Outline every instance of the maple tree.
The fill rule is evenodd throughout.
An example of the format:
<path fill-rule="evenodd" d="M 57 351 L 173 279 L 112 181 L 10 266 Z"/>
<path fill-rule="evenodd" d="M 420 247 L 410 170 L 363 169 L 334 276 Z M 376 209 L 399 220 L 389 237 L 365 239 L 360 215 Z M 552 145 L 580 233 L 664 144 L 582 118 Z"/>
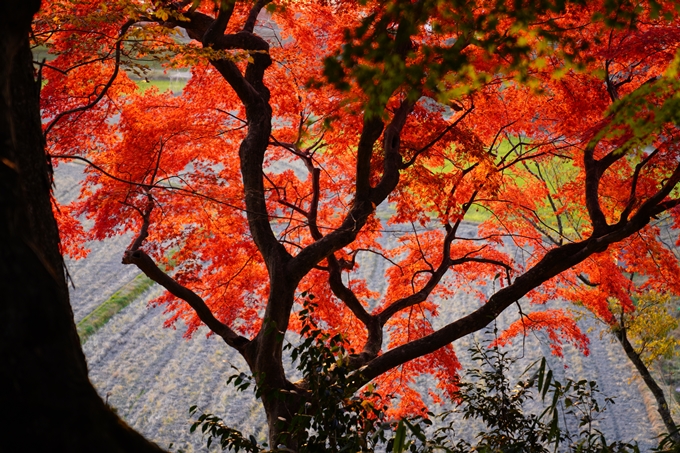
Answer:
<path fill-rule="evenodd" d="M 480 329 L 515 304 L 520 318 L 498 339 L 501 343 L 532 329 L 545 329 L 557 354 L 565 341 L 587 351 L 587 340 L 567 310 L 542 307 L 553 298 L 577 302 L 606 320 L 615 317 L 608 302 L 614 296 L 626 313 L 634 310 L 630 294 L 620 288 L 631 272 L 645 279 L 640 290 L 675 291 L 680 273 L 676 257 L 659 238 L 658 217 L 679 221 L 678 60 L 680 29 L 675 2 L 558 2 L 239 1 L 210 2 L 122 0 L 104 3 L 84 0 L 50 2 L 34 23 L 34 39 L 55 55 L 53 60 L 41 63 L 43 119 L 48 151 L 55 162 L 76 158 L 89 164 L 79 200 L 56 210 L 65 254 L 85 256 L 84 241 L 132 232 L 136 236 L 122 257 L 169 291 L 158 299 L 172 315 L 167 323 L 184 320 L 190 337 L 202 323 L 243 356 L 261 389 L 287 392 L 286 400 L 262 394 L 273 446 L 284 441 L 285 423 L 302 403 L 315 401 L 303 382 L 290 382 L 283 366 L 284 333 L 299 329 L 300 292 L 308 291 L 316 296 L 315 320 L 329 335 L 342 334 L 349 352 L 343 363 L 361 373 L 357 386 L 373 380 L 385 395 L 399 395 L 398 415 L 422 408 L 422 398 L 409 386 L 421 372 L 435 375 L 442 395 L 455 395 L 459 365 L 452 342 Z M 130 74 L 143 75 L 149 60 L 173 67 L 191 67 L 191 77 L 181 94 L 138 89 Z M 478 294 L 481 302 L 461 318 L 442 326 L 437 320 L 446 303 L 462 291 Z M 387 262 L 385 293 L 355 273 L 367 253 Z M 474 238 L 462 233 L 461 223 L 472 218 L 478 222 Z M 389 248 L 383 238 L 397 236 L 397 245 Z M 400 367 L 399 380 L 389 372 Z"/>

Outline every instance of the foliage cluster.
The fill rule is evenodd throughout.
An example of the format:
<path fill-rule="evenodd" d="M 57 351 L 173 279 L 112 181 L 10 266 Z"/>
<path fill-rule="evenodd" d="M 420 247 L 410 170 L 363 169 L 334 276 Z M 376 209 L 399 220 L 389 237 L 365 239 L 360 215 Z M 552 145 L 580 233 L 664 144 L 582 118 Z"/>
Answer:
<path fill-rule="evenodd" d="M 300 331 L 292 312 L 301 290 L 312 289 L 319 299 L 311 316 L 328 339 L 341 338 L 350 354 L 342 365 L 365 381 L 346 382 L 356 391 L 369 381 L 397 399 L 401 416 L 417 413 L 424 401 L 414 387 L 416 375 L 432 373 L 442 396 L 455 397 L 460 366 L 453 344 L 517 305 L 521 318 L 502 340 L 536 329 L 546 330 L 556 353 L 563 342 L 572 342 L 587 353 L 587 339 L 566 310 L 528 310 L 528 305 L 560 299 L 581 304 L 609 325 L 615 321 L 609 301 L 616 297 L 625 312 L 635 309 L 627 277 L 633 272 L 645 281 L 644 290 L 679 292 L 680 270 L 677 257 L 661 239 L 657 219 L 665 216 L 680 226 L 680 146 L 678 84 L 680 40 L 680 7 L 675 0 L 520 1 L 270 0 L 179 1 L 161 0 L 78 0 L 47 3 L 34 24 L 34 39 L 56 57 L 41 65 L 44 135 L 51 160 L 77 159 L 89 164 L 79 199 L 55 211 L 67 254 L 83 255 L 82 243 L 134 231 L 135 237 L 122 258 L 168 290 L 158 300 L 173 313 L 169 322 L 185 320 L 189 337 L 203 324 L 242 355 L 262 392 L 272 446 L 293 432 L 290 417 L 303 402 L 319 406 L 314 373 L 292 383 L 283 364 L 283 340 L 287 331 Z M 191 77 L 180 95 L 149 89 L 142 93 L 126 71 L 141 78 L 147 59 L 159 60 L 166 68 L 191 67 Z M 462 292 L 475 293 L 483 303 L 466 308 L 466 316 L 439 324 L 446 302 Z M 356 275 L 367 253 L 383 258 L 390 267 L 373 281 Z M 469 237 L 463 223 L 473 207 L 489 213 Z M 169 249 L 176 249 L 177 266 L 171 271 L 162 268 Z M 269 391 L 294 392 L 286 398 L 269 398 Z M 387 217 L 377 217 L 378 206 L 390 204 Z M 395 237 L 394 246 L 385 247 L 384 234 Z M 554 169 L 561 166 L 572 169 L 567 176 Z M 390 379 L 399 367 L 403 381 Z"/>
<path fill-rule="evenodd" d="M 615 327 L 626 329 L 630 339 L 645 365 L 649 367 L 660 359 L 670 360 L 677 355 L 680 342 L 674 334 L 680 324 L 677 318 L 677 304 L 670 295 L 651 291 L 635 298 L 635 311 L 626 313 L 619 305 L 612 309 L 619 321 Z"/>

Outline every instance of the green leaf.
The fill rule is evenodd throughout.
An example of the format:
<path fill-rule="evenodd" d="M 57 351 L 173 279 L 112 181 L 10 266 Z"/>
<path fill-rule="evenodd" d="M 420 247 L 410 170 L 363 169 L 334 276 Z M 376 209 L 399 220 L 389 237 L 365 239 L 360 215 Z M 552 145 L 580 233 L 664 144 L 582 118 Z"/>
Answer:
<path fill-rule="evenodd" d="M 548 370 L 545 381 L 544 386 L 542 393 L 542 399 L 545 399 L 545 397 L 550 386 L 550 384 L 552 380 L 552 370 Z"/>
<path fill-rule="evenodd" d="M 545 369 L 546 363 L 545 358 L 542 358 L 540 366 L 538 372 L 538 391 L 542 393 L 543 387 Z"/>
<path fill-rule="evenodd" d="M 406 432 L 406 428 L 403 420 L 401 420 L 398 425 L 397 430 L 396 428 L 393 444 L 393 450 L 392 448 L 393 453 L 403 453 L 405 450 Z"/>

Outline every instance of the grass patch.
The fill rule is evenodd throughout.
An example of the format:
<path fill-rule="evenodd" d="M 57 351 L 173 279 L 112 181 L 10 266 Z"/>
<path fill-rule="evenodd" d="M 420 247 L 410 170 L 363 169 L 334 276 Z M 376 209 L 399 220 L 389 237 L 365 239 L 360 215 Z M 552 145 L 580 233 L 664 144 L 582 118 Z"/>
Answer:
<path fill-rule="evenodd" d="M 481 207 L 473 204 L 467 212 L 464 218 L 466 222 L 476 223 L 479 224 L 487 220 L 491 217 L 491 213 L 488 210 Z"/>
<path fill-rule="evenodd" d="M 116 314 L 136 299 L 154 284 L 154 281 L 150 279 L 143 274 L 140 274 L 131 281 L 126 284 L 100 305 L 77 324 L 77 331 L 80 338 L 81 344 L 84 344 L 90 336 L 91 336 L 111 319 Z"/>
<path fill-rule="evenodd" d="M 160 93 L 165 92 L 169 90 L 175 93 L 180 93 L 183 89 L 186 84 L 186 80 L 181 79 L 175 80 L 156 80 L 150 79 L 148 83 L 144 80 L 137 80 L 135 81 L 139 89 L 142 93 L 151 87 L 156 87 Z"/>

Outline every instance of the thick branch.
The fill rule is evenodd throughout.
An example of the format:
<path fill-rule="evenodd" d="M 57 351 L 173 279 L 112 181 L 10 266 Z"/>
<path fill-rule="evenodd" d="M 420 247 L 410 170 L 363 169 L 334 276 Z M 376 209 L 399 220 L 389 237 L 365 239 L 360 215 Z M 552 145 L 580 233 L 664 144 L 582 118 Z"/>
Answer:
<path fill-rule="evenodd" d="M 125 252 L 122 262 L 125 264 L 134 264 L 148 277 L 162 286 L 175 296 L 185 301 L 193 308 L 197 315 L 208 327 L 213 332 L 223 338 L 227 344 L 239 350 L 243 349 L 245 345 L 249 343 L 248 339 L 239 335 L 226 325 L 216 319 L 201 297 L 189 289 L 177 282 L 160 269 L 144 251 L 140 250 L 130 251 Z"/>
<path fill-rule="evenodd" d="M 370 164 L 374 146 L 383 131 L 383 122 L 375 116 L 369 119 L 365 117 L 363 130 L 361 134 L 357 151 L 357 162 L 355 196 L 352 206 L 339 228 L 308 246 L 297 255 L 289 264 L 289 274 L 299 279 L 303 276 L 319 262 L 335 251 L 349 244 L 356 236 L 374 209 L 370 199 Z"/>
<path fill-rule="evenodd" d="M 218 39 L 223 36 L 233 12 L 235 5 L 235 0 L 224 0 L 220 2 L 220 9 L 216 18 L 208 28 L 201 39 L 203 45 L 207 47 L 212 45 Z"/>
<path fill-rule="evenodd" d="M 599 202 L 599 184 L 602 173 L 602 169 L 598 162 L 594 157 L 594 150 L 597 143 L 591 143 L 586 148 L 584 152 L 584 163 L 586 176 L 585 179 L 585 203 L 593 228 L 593 236 L 599 235 L 606 231 L 608 227 L 605 216 L 601 209 Z"/>
<path fill-rule="evenodd" d="M 485 305 L 466 316 L 429 335 L 396 348 L 370 361 L 362 371 L 362 377 L 367 381 L 409 361 L 433 352 L 468 334 L 482 329 L 511 305 L 532 290 L 564 271 L 580 263 L 593 254 L 604 251 L 610 244 L 618 242 L 643 228 L 649 222 L 654 205 L 644 206 L 626 224 L 617 224 L 606 234 L 579 242 L 562 245 L 551 250 L 535 265 L 524 274 L 516 278 L 512 284 L 500 290 L 491 297 Z M 680 171 L 675 171 L 673 180 L 680 179 Z M 665 185 L 664 191 L 671 191 Z"/>
<path fill-rule="evenodd" d="M 327 258 L 329 264 L 328 268 L 329 272 L 329 284 L 335 296 L 342 300 L 345 304 L 359 320 L 363 323 L 367 330 L 368 336 L 361 355 L 355 361 L 360 360 L 362 363 L 375 357 L 381 349 L 383 339 L 382 326 L 378 321 L 377 317 L 370 315 L 365 309 L 354 293 L 342 281 L 340 264 L 333 254 Z M 356 366 L 360 366 L 357 361 Z"/>
<path fill-rule="evenodd" d="M 253 33 L 257 18 L 262 9 L 269 3 L 272 1 L 270 0 L 257 0 L 253 6 L 244 25 L 243 30 L 244 32 Z"/>
<path fill-rule="evenodd" d="M 408 115 L 412 110 L 414 106 L 414 102 L 404 99 L 395 113 L 390 123 L 385 130 L 384 137 L 384 155 L 383 174 L 378 184 L 371 191 L 370 197 L 373 204 L 377 205 L 383 202 L 387 197 L 397 186 L 399 179 L 399 172 L 403 167 L 403 163 L 400 151 L 400 136 Z"/>
<path fill-rule="evenodd" d="M 291 256 L 277 239 L 270 225 L 266 201 L 262 168 L 271 133 L 272 108 L 269 103 L 270 93 L 263 80 L 266 69 L 271 65 L 268 42 L 255 35 L 247 24 L 243 32 L 214 38 L 211 46 L 216 49 L 240 49 L 250 51 L 250 59 L 243 74 L 233 61 L 227 59 L 211 60 L 212 64 L 229 84 L 245 107 L 248 131 L 239 148 L 240 168 L 243 182 L 247 219 L 252 238 L 263 258 L 269 275 L 270 287 L 267 303 L 264 313 L 264 326 L 253 341 L 241 349 L 252 370 L 266 377 L 269 385 L 278 386 L 286 384 L 285 373 L 281 364 L 282 342 L 278 335 L 270 333 L 287 331 L 296 285 L 305 273 L 291 274 L 287 269 L 287 263 L 291 260 Z M 192 13 L 189 24 L 177 24 L 186 28 L 190 37 L 200 40 L 212 20 L 198 13 Z"/>
<path fill-rule="evenodd" d="M 143 212 L 140 210 L 139 212 L 143 219 L 143 223 L 139 233 L 133 241 L 129 247 L 128 251 L 133 252 L 139 249 L 139 248 L 148 236 L 148 231 L 150 224 L 150 214 L 154 207 L 154 202 L 151 193 L 147 190 L 147 206 Z"/>
<path fill-rule="evenodd" d="M 670 200 L 664 203 L 663 201 L 680 182 L 680 165 L 678 165 L 670 177 L 666 179 L 664 184 L 660 190 L 641 205 L 633 218 L 642 217 L 652 217 L 657 215 L 667 209 L 669 209 L 677 204 L 677 200 Z"/>
<path fill-rule="evenodd" d="M 357 160 L 355 190 L 355 204 L 358 202 L 362 203 L 368 201 L 370 189 L 371 159 L 373 155 L 374 145 L 382 133 L 384 124 L 378 117 L 374 117 L 368 118 L 365 114 L 362 131 L 357 148 Z"/>
<path fill-rule="evenodd" d="M 619 98 L 618 88 L 612 79 L 609 69 L 610 65 L 612 62 L 611 60 L 606 60 L 605 65 L 605 80 L 608 93 L 612 102 L 616 102 Z"/>
<path fill-rule="evenodd" d="M 308 168 L 312 177 L 312 199 L 310 203 L 309 213 L 308 217 L 310 232 L 315 241 L 321 239 L 322 235 L 318 227 L 317 221 L 318 211 L 318 207 L 320 196 L 320 181 L 321 169 L 313 167 L 313 163 L 311 162 L 311 158 L 309 158 Z"/>
<path fill-rule="evenodd" d="M 680 205 L 680 199 L 672 199 L 659 203 L 654 209 L 649 211 L 654 218 L 655 217 L 660 214 L 673 208 Z"/>
<path fill-rule="evenodd" d="M 340 264 L 334 255 L 330 255 L 327 259 L 329 264 L 328 266 L 329 272 L 329 284 L 334 294 L 347 305 L 353 313 L 363 324 L 368 325 L 371 320 L 371 316 L 364 308 L 356 296 L 350 289 L 346 287 L 342 281 Z"/>
<path fill-rule="evenodd" d="M 244 76 L 234 62 L 225 59 L 210 61 L 234 90 L 246 109 L 246 118 L 249 130 L 240 147 L 239 152 L 244 186 L 247 217 L 253 239 L 263 256 L 271 274 L 274 262 L 291 258 L 284 248 L 277 240 L 269 224 L 269 217 L 265 201 L 262 168 L 265 152 L 268 146 L 271 129 L 271 108 L 268 103 L 270 93 L 263 83 L 264 71 L 272 63 L 268 53 L 269 45 L 261 38 L 247 31 L 231 35 L 224 35 L 213 40 L 212 47 L 219 49 L 237 49 L 262 51 L 253 55 L 253 62 L 248 65 Z M 192 38 L 200 40 L 214 21 L 202 13 L 189 13 L 190 23 L 181 24 Z"/>
<path fill-rule="evenodd" d="M 219 28 L 210 28 L 220 26 L 219 19 L 214 20 L 205 14 L 197 12 L 185 14 L 189 21 L 176 24 L 186 30 L 190 38 L 203 42 L 207 34 L 210 39 L 208 45 L 214 49 L 221 50 L 236 50 L 257 51 L 253 56 L 254 62 L 247 66 L 255 66 L 259 69 L 258 74 L 263 74 L 263 72 L 271 63 L 268 53 L 269 45 L 264 39 L 252 33 L 244 32 L 225 35 L 213 36 Z M 214 60 L 210 61 L 235 91 L 246 107 L 255 104 L 262 93 L 260 89 L 253 87 L 252 81 L 248 81 L 233 62 L 228 60 Z M 227 15 L 227 11 L 220 13 L 224 19 Z"/>
<path fill-rule="evenodd" d="M 600 175 L 605 171 L 612 165 L 627 155 L 620 148 L 615 148 L 606 155 L 597 161 L 598 169 Z"/>
<path fill-rule="evenodd" d="M 290 272 L 295 275 L 303 276 L 315 265 L 335 251 L 345 246 L 355 239 L 357 234 L 364 225 L 370 214 L 374 212 L 376 206 L 383 202 L 396 186 L 399 180 L 399 172 L 402 166 L 402 160 L 399 150 L 400 134 L 407 117 L 414 105 L 413 101 L 404 100 L 395 113 L 391 122 L 385 130 L 384 139 L 384 150 L 385 158 L 382 178 L 375 188 L 371 188 L 370 182 L 371 168 L 370 164 L 375 144 L 383 130 L 384 123 L 375 116 L 365 117 L 363 130 L 361 135 L 357 152 L 356 190 L 354 202 L 350 211 L 339 228 L 306 248 L 290 263 Z"/>
<path fill-rule="evenodd" d="M 290 258 L 284 247 L 278 242 L 271 228 L 265 200 L 262 166 L 271 131 L 271 107 L 269 103 L 269 91 L 263 83 L 264 72 L 272 62 L 268 54 L 269 45 L 261 38 L 249 32 L 242 32 L 232 35 L 227 35 L 215 38 L 211 47 L 221 49 L 229 49 L 233 48 L 261 51 L 252 55 L 252 62 L 247 65 L 246 71 L 243 75 L 234 62 L 225 59 L 210 61 L 234 90 L 245 106 L 248 132 L 241 145 L 239 151 L 244 188 L 248 222 L 253 239 L 264 258 L 271 276 L 276 263 Z M 190 23 L 185 26 L 190 36 L 195 39 L 204 35 L 205 30 L 212 22 L 207 21 L 205 16 L 198 13 L 192 13 Z"/>
<path fill-rule="evenodd" d="M 217 20 L 205 14 L 198 12 L 192 12 L 185 15 L 190 21 L 178 22 L 176 25 L 185 29 L 190 37 L 202 43 L 206 35 L 212 39 L 206 44 L 217 50 L 233 50 L 268 51 L 269 45 L 261 38 L 253 33 L 244 31 L 237 33 L 224 35 L 224 30 L 220 27 L 228 25 L 221 22 L 230 19 L 227 15 L 228 11 L 223 12 L 219 12 Z M 220 14 L 224 17 L 220 20 Z"/>

